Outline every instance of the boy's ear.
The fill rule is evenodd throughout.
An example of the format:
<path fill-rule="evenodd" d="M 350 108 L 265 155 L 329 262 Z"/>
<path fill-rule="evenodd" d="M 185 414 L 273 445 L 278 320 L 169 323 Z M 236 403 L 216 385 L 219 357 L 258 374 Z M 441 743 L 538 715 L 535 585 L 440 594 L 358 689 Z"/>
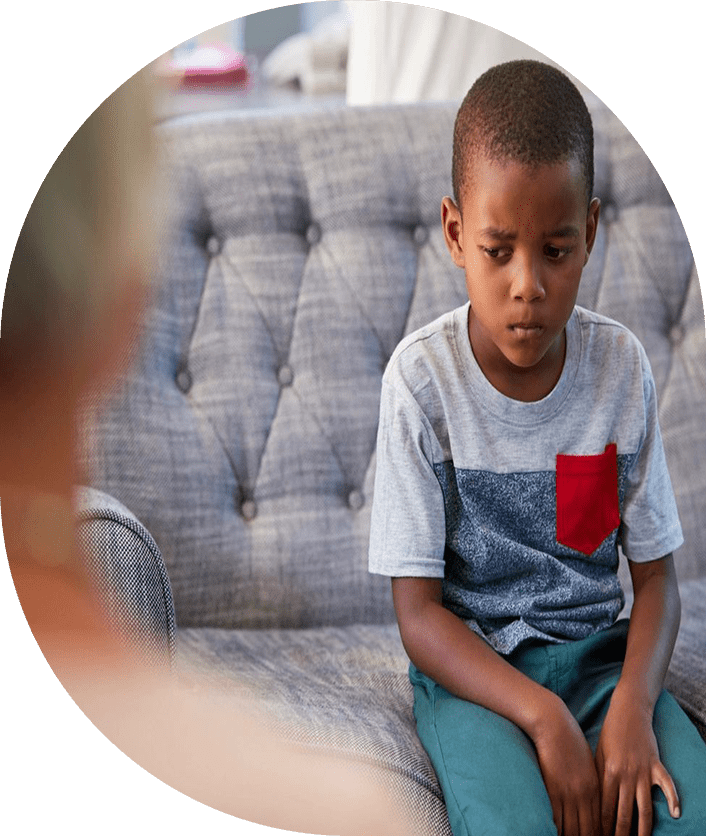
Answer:
<path fill-rule="evenodd" d="M 600 214 L 600 198 L 594 197 L 591 201 L 588 211 L 586 227 L 586 249 L 584 262 L 584 266 L 588 261 L 592 248 L 595 242 Z"/>
<path fill-rule="evenodd" d="M 441 205 L 441 220 L 445 242 L 454 263 L 461 268 L 465 268 L 465 258 L 463 250 L 462 235 L 462 222 L 460 210 L 451 197 L 443 197 Z"/>

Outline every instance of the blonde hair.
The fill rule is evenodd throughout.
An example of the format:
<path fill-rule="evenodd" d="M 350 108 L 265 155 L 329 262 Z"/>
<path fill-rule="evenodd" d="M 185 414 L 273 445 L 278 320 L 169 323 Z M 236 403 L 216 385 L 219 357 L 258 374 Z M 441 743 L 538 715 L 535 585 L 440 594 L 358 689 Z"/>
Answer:
<path fill-rule="evenodd" d="M 86 346 L 86 339 L 110 313 L 111 307 L 126 289 L 125 283 L 148 274 L 155 234 L 150 224 L 154 163 L 154 145 L 151 121 L 152 87 L 148 68 L 136 74 L 112 94 L 89 116 L 59 155 L 42 184 L 30 208 L 18 240 L 9 271 L 0 331 L 0 378 L 20 383 L 20 370 L 41 369 L 48 374 L 62 361 L 74 359 Z"/>

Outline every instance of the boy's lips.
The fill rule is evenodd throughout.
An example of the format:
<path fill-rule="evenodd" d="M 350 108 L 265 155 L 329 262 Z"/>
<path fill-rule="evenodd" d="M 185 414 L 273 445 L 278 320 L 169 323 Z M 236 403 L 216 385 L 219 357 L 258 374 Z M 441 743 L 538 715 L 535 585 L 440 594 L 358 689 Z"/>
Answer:
<path fill-rule="evenodd" d="M 510 329 L 521 334 L 527 333 L 527 334 L 539 332 L 544 329 L 542 323 L 532 322 L 519 322 L 517 323 L 513 323 L 509 325 Z"/>

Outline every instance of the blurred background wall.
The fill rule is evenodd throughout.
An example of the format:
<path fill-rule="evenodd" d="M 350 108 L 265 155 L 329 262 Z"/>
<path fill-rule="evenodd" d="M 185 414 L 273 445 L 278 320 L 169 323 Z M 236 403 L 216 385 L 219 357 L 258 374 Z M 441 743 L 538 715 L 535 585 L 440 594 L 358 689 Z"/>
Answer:
<path fill-rule="evenodd" d="M 341 103 L 357 105 L 438 100 L 461 100 L 477 77 L 495 63 L 518 58 L 533 58 L 554 63 L 528 45 L 484 24 L 438 9 L 387 0 L 330 0 L 290 5 L 254 13 L 207 30 L 172 48 L 171 56 L 180 60 L 199 55 L 199 47 L 223 46 L 244 56 L 250 79 L 247 88 L 230 91 L 212 91 L 207 98 L 191 90 L 188 96 L 177 94 L 164 103 L 163 116 L 206 109 L 240 107 L 314 106 Z"/>

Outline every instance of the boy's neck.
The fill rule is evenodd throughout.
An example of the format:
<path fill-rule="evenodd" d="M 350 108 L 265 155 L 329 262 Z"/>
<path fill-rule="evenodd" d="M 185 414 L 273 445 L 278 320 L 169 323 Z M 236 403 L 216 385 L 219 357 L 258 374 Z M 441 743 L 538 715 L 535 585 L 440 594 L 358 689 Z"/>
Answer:
<path fill-rule="evenodd" d="M 541 363 L 531 368 L 523 368 L 513 365 L 498 351 L 495 356 L 488 357 L 484 352 L 475 350 L 473 330 L 470 317 L 468 330 L 471 347 L 480 369 L 490 384 L 502 394 L 511 399 L 523 402 L 531 402 L 538 401 L 550 394 L 560 379 L 565 362 L 567 341 L 565 327 L 562 332 L 556 346 L 546 354 Z"/>

